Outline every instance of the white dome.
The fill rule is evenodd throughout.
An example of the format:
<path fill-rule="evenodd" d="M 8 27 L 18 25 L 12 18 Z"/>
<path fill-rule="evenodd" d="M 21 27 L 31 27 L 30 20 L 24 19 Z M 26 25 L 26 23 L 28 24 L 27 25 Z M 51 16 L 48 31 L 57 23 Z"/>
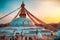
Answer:
<path fill-rule="evenodd" d="M 32 25 L 32 24 L 28 18 L 17 18 L 9 24 L 11 25 L 9 26 L 26 26 L 29 25 L 27 26 L 31 25 Z"/>

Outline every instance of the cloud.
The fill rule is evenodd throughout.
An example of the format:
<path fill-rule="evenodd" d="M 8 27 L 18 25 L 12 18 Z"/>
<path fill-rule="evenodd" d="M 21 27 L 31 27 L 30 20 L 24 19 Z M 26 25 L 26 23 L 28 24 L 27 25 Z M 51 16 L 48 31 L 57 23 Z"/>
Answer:
<path fill-rule="evenodd" d="M 2 14 L 0 12 L 0 17 L 2 17 Z"/>

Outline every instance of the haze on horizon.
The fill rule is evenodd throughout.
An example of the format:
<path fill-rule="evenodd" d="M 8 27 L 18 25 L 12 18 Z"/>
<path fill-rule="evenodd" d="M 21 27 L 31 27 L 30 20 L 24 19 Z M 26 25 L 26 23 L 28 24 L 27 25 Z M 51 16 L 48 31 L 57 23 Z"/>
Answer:
<path fill-rule="evenodd" d="M 39 19 L 40 19 L 45 22 L 48 23 L 59 23 L 60 21 L 60 2 L 56 0 L 51 0 L 53 1 L 49 0 L 47 1 L 33 0 L 24 0 L 25 6 L 25 8 L 29 11 L 35 16 Z M 23 0 L 0 0 L 0 17 L 4 16 L 5 15 L 18 8 L 19 8 Z M 0 24 L 3 23 L 7 23 L 11 21 L 18 12 L 20 10 L 17 10 L 17 11 L 5 18 L 1 20 L 0 19 Z"/>

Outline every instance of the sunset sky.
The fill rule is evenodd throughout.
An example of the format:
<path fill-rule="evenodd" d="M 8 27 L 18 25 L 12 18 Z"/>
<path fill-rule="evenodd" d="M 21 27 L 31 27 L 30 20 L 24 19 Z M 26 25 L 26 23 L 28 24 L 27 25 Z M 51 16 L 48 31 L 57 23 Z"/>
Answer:
<path fill-rule="evenodd" d="M 25 8 L 29 11 L 35 16 L 39 19 L 47 23 L 56 23 L 60 22 L 60 2 L 56 0 L 24 0 L 25 6 Z M 21 4 L 23 0 L 0 0 L 0 18 L 5 15 L 20 7 Z M 7 23 L 11 21 L 18 12 L 20 10 L 17 10 L 17 11 L 13 13 L 5 18 L 1 20 L 0 19 L 0 24 L 3 23 Z"/>

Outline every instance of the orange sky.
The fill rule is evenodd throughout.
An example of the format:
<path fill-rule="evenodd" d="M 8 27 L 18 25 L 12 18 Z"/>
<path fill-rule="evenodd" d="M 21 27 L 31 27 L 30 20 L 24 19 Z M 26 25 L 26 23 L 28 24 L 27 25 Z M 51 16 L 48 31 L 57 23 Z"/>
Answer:
<path fill-rule="evenodd" d="M 31 9 L 30 10 L 33 15 L 33 13 L 36 13 L 34 14 L 38 18 L 44 21 L 44 22 L 46 22 L 46 23 L 57 23 L 60 22 L 60 3 L 56 1 L 41 1 L 41 2 L 40 1 L 37 3 L 37 7 L 35 7 L 35 9 L 31 7 Z M 34 3 L 35 4 L 35 2 Z M 33 10 L 35 10 L 33 11 Z M 31 10 L 32 9 L 32 10 Z"/>

